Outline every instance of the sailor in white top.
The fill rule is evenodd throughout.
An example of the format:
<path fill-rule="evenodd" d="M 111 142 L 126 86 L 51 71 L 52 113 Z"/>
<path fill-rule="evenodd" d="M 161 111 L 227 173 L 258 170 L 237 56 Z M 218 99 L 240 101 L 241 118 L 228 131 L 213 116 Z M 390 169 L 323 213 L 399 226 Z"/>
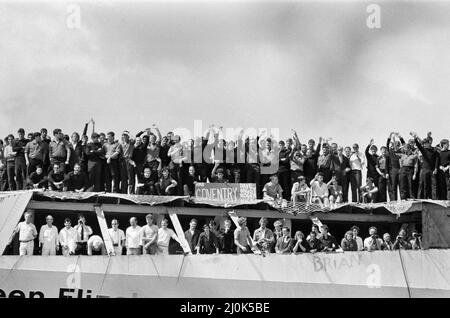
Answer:
<path fill-rule="evenodd" d="M 131 217 L 133 218 L 130 218 L 130 227 L 127 228 L 126 233 L 126 239 L 127 255 L 140 255 L 141 253 L 142 248 L 141 244 L 142 242 L 141 227 L 137 225 L 137 220 L 135 217 Z"/>
<path fill-rule="evenodd" d="M 125 236 L 124 231 L 118 228 L 119 223 L 117 219 L 112 219 L 111 224 L 112 228 L 108 229 L 109 234 L 113 245 L 114 253 L 116 255 L 122 255 L 123 246 L 125 245 Z"/>
<path fill-rule="evenodd" d="M 59 242 L 58 231 L 57 227 L 52 225 L 53 223 L 53 218 L 50 214 L 46 218 L 47 224 L 43 225 L 40 229 L 39 236 L 39 244 L 42 249 L 42 255 L 45 256 L 52 255 L 56 255 L 56 251 L 59 250 Z"/>
<path fill-rule="evenodd" d="M 19 250 L 19 256 L 28 255 L 33 255 L 34 245 L 34 240 L 37 236 L 37 231 L 35 225 L 31 223 L 31 212 L 25 212 L 24 217 L 25 221 L 19 223 L 14 231 L 13 235 L 19 232 L 19 239 L 20 243 Z"/>
<path fill-rule="evenodd" d="M 66 218 L 64 222 L 65 227 L 59 232 L 59 243 L 61 244 L 62 250 L 62 254 L 65 256 L 74 255 L 77 244 L 76 242 L 78 233 L 77 232 L 71 225 L 71 220 L 67 218 Z"/>
<path fill-rule="evenodd" d="M 161 222 L 161 227 L 158 231 L 157 241 L 158 253 L 159 254 L 165 255 L 169 255 L 169 243 L 171 238 L 175 240 L 182 245 L 182 244 L 177 236 L 174 231 L 168 228 L 167 229 L 168 224 L 168 220 L 164 218 Z"/>

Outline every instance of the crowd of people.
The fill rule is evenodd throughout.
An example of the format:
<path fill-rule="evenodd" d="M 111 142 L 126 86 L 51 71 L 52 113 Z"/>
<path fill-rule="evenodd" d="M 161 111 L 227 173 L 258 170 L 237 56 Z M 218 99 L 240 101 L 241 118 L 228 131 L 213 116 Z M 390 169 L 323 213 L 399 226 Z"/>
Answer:
<path fill-rule="evenodd" d="M 180 137 L 170 132 L 163 137 L 156 124 L 132 136 L 129 131 L 123 131 L 119 139 L 114 132 L 96 133 L 92 119 L 85 126 L 82 134 L 75 132 L 70 136 L 57 129 L 53 129 L 53 139 L 49 138 L 47 129 L 25 135 L 24 129 L 20 128 L 15 137 L 12 133 L 0 141 L 0 191 L 43 188 L 58 191 L 85 191 L 156 195 L 194 195 L 196 182 L 235 183 L 256 183 L 257 197 L 269 200 L 285 200 L 297 202 L 318 203 L 328 206 L 347 201 L 351 191 L 351 201 L 371 203 L 398 200 L 398 191 L 402 200 L 415 198 L 443 200 L 450 199 L 450 160 L 449 141 L 444 139 L 434 146 L 431 133 L 421 140 L 416 133 L 410 133 L 411 137 L 407 142 L 399 133 L 392 132 L 388 137 L 386 144 L 378 148 L 372 139 L 367 145 L 364 152 L 360 151 L 359 145 L 345 146 L 319 138 L 317 145 L 314 139 L 302 142 L 294 129 L 292 138 L 277 141 L 269 136 L 243 136 L 243 130 L 234 140 L 224 140 L 222 128 L 211 126 L 205 136 L 184 141 Z M 90 123 L 93 127 L 90 142 L 86 133 Z M 362 184 L 364 171 L 366 175 L 366 182 Z"/>
<path fill-rule="evenodd" d="M 198 221 L 192 218 L 189 223 L 189 229 L 184 232 L 184 240 L 180 239 L 174 231 L 168 227 L 169 221 L 163 217 L 159 227 L 155 224 L 156 218 L 151 214 L 146 215 L 146 225 L 140 226 L 136 217 L 130 217 L 128 226 L 125 231 L 119 228 L 119 223 L 118 219 L 112 219 L 107 238 L 94 234 L 83 215 L 79 215 L 77 224 L 73 228 L 70 218 L 64 219 L 64 226 L 60 231 L 53 223 L 53 218 L 50 214 L 46 218 L 46 224 L 42 225 L 39 233 L 32 221 L 32 215 L 29 211 L 24 216 L 24 221 L 20 222 L 15 229 L 13 235 L 18 234 L 20 244 L 19 249 L 19 255 L 35 255 L 35 238 L 39 243 L 39 254 L 44 256 L 61 254 L 66 256 L 75 255 L 123 255 L 124 251 L 128 255 L 154 254 L 169 255 L 169 244 L 172 238 L 182 246 L 187 243 L 192 254 L 228 254 L 235 253 L 240 254 L 255 253 L 264 255 L 268 253 L 291 254 L 325 252 L 365 251 L 410 249 L 422 249 L 421 235 L 417 231 L 413 230 L 409 238 L 406 231 L 403 227 L 393 241 L 389 233 L 384 233 L 381 239 L 378 235 L 376 227 L 370 226 L 368 236 L 363 240 L 359 235 L 359 228 L 355 225 L 347 231 L 340 242 L 330 233 L 327 225 L 320 226 L 313 224 L 310 233 L 306 236 L 300 231 L 296 231 L 292 238 L 290 231 L 290 227 L 283 224 L 283 220 L 276 220 L 273 225 L 274 230 L 268 229 L 268 218 L 262 217 L 259 221 L 259 227 L 251 234 L 245 217 L 240 217 L 237 221 L 238 226 L 233 230 L 232 221 L 228 218 L 224 220 L 223 227 L 219 227 L 212 218 L 202 226 L 203 232 L 197 229 Z M 105 241 L 111 242 L 109 250 Z M 12 243 L 12 237 L 8 245 Z"/>

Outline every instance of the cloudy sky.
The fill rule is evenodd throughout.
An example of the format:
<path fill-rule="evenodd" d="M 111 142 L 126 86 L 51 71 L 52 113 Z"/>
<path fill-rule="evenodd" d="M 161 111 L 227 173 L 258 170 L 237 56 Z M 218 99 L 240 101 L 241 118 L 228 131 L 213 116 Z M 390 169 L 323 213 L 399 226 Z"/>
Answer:
<path fill-rule="evenodd" d="M 448 128 L 450 92 L 450 2 L 377 2 L 381 8 L 381 29 L 370 29 L 366 26 L 367 2 L 226 2 L 211 1 L 198 3 L 156 2 L 77 2 L 81 9 L 81 29 L 67 28 L 67 2 L 0 2 L 0 135 L 4 136 L 20 127 L 33 131 L 42 128 L 61 128 L 67 133 L 81 130 L 84 122 L 93 116 L 99 131 L 120 131 L 127 129 L 133 133 L 156 122 L 164 132 L 179 126 L 193 130 L 194 120 L 202 120 L 205 130 L 210 123 L 231 127 L 279 128 L 281 138 L 289 137 L 291 127 L 298 131 L 301 139 L 333 136 L 333 140 L 343 144 L 358 142 L 365 145 L 372 136 L 377 143 L 384 143 L 389 131 L 399 131 L 406 135 L 413 129 L 423 136 L 431 129 L 436 140 L 450 135 Z"/>

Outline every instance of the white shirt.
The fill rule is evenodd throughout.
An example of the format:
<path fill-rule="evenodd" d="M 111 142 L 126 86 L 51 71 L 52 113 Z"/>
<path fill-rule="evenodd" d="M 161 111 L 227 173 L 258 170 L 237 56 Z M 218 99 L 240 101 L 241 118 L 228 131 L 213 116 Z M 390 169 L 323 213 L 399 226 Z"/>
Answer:
<path fill-rule="evenodd" d="M 150 242 L 151 241 L 153 241 L 153 243 L 156 243 L 159 229 L 157 225 L 152 224 L 150 227 L 147 223 L 142 229 L 142 236 L 141 234 L 142 241 L 142 245 L 144 245 Z"/>
<path fill-rule="evenodd" d="M 50 228 L 47 224 L 42 226 L 41 226 L 39 234 L 39 242 L 43 244 L 52 246 L 57 247 L 55 246 L 59 244 L 58 231 L 56 227 L 52 225 Z"/>
<path fill-rule="evenodd" d="M 37 232 L 35 225 L 31 223 L 27 224 L 24 220 L 23 222 L 21 222 L 17 225 L 17 229 L 19 232 L 19 240 L 22 241 L 28 241 L 33 240 L 35 236 L 37 236 L 38 233 Z"/>
<path fill-rule="evenodd" d="M 142 229 L 139 225 L 134 228 L 131 226 L 127 228 L 126 233 L 126 247 L 129 248 L 139 248 L 141 244 L 141 231 Z"/>
<path fill-rule="evenodd" d="M 372 237 L 367 237 L 364 241 L 364 249 L 367 250 L 371 250 L 372 241 Z M 378 238 L 376 240 L 380 247 L 384 244 L 383 243 L 382 239 Z"/>
<path fill-rule="evenodd" d="M 125 235 L 124 231 L 118 228 L 117 230 L 112 229 L 114 228 L 109 228 L 108 231 L 113 245 L 114 244 L 118 244 L 118 247 L 122 247 L 122 241 L 125 240 Z"/>
<path fill-rule="evenodd" d="M 362 169 L 365 164 L 365 156 L 360 152 L 356 153 L 352 153 L 349 159 L 350 163 L 350 166 L 352 170 L 362 170 Z"/>
<path fill-rule="evenodd" d="M 166 228 L 167 229 L 160 228 L 158 231 L 157 245 L 165 246 L 169 246 L 170 238 L 171 238 L 176 235 L 172 229 Z"/>
<path fill-rule="evenodd" d="M 84 225 L 83 235 L 83 239 L 81 236 L 81 234 L 82 226 L 79 224 L 74 227 L 74 228 L 77 232 L 77 242 L 87 242 L 89 238 L 90 234 L 91 236 L 93 232 L 91 227 L 87 225 Z"/>
<path fill-rule="evenodd" d="M 59 241 L 62 246 L 70 246 L 68 247 L 74 246 L 77 240 L 77 231 L 72 227 L 71 226 L 68 230 L 65 226 L 59 233 Z"/>
<path fill-rule="evenodd" d="M 323 196 L 328 197 L 329 193 L 327 185 L 323 182 L 321 186 L 318 181 L 314 181 L 311 185 L 312 196 L 325 197 Z"/>

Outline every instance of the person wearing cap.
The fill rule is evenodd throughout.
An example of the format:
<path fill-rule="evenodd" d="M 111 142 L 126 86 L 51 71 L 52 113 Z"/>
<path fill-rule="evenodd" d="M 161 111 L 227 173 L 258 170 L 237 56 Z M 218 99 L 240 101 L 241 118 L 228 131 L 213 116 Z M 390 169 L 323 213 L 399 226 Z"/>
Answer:
<path fill-rule="evenodd" d="M 115 133 L 111 131 L 107 133 L 107 141 L 103 144 L 103 148 L 105 155 L 106 163 L 105 172 L 105 176 L 106 192 L 110 192 L 119 193 L 120 188 L 119 185 L 120 181 L 119 158 L 121 151 L 121 146 L 115 139 Z"/>
<path fill-rule="evenodd" d="M 298 181 L 293 184 L 291 191 L 291 201 L 295 203 L 298 202 L 308 202 L 309 204 L 310 200 L 311 191 L 310 189 L 306 183 L 306 181 L 305 177 L 301 175 L 297 179 Z"/>
<path fill-rule="evenodd" d="M 56 163 L 60 165 L 61 172 L 66 172 L 66 166 L 68 166 L 70 162 L 71 148 L 68 141 L 65 139 L 61 129 L 54 129 L 53 134 L 55 139 L 51 141 L 49 145 L 49 151 L 50 163 L 52 167 Z"/>
<path fill-rule="evenodd" d="M 53 225 L 53 218 L 50 214 L 46 218 L 46 224 L 41 226 L 39 234 L 39 245 L 41 248 L 41 255 L 45 256 L 52 255 L 56 255 L 57 250 L 59 250 L 59 240 L 58 231 L 57 227 Z"/>
<path fill-rule="evenodd" d="M 449 139 L 442 139 L 440 143 L 441 147 L 441 151 L 439 153 L 439 167 L 437 175 L 439 194 L 439 198 L 445 200 L 450 200 L 450 160 Z"/>
<path fill-rule="evenodd" d="M 419 178 L 419 191 L 421 199 L 431 199 L 435 200 L 443 198 L 438 198 L 437 183 L 436 176 L 438 171 L 439 165 L 439 156 L 435 149 L 432 148 L 431 142 L 428 136 L 422 142 L 418 137 L 417 133 L 411 132 L 411 136 L 414 138 L 416 145 L 421 153 L 423 158 L 422 167 Z"/>
<path fill-rule="evenodd" d="M 30 141 L 25 138 L 25 132 L 23 128 L 18 129 L 18 138 L 13 141 L 12 146 L 12 150 L 16 153 L 15 158 L 15 172 L 17 188 L 19 190 L 23 190 L 24 188 L 27 177 L 27 169 L 25 155 L 25 150 L 26 146 Z"/>
<path fill-rule="evenodd" d="M 96 235 L 92 235 L 89 239 L 87 243 L 87 254 L 88 256 L 97 255 L 105 255 L 107 254 L 105 244 L 103 240 L 100 236 Z"/>
<path fill-rule="evenodd" d="M 43 142 L 41 138 L 41 133 L 39 132 L 33 133 L 34 139 L 26 144 L 25 149 L 25 153 L 26 165 L 28 169 L 28 176 L 36 170 L 36 166 L 40 165 L 42 167 L 44 166 L 44 162 L 49 154 L 49 148 L 47 143 Z"/>
<path fill-rule="evenodd" d="M 350 228 L 353 234 L 353 238 L 354 238 L 357 244 L 357 250 L 360 251 L 364 250 L 364 244 L 362 239 L 359 235 L 360 229 L 358 226 L 355 225 Z"/>
<path fill-rule="evenodd" d="M 102 176 L 103 163 L 104 159 L 104 151 L 102 145 L 99 140 L 99 134 L 94 132 L 91 136 L 92 141 L 87 144 L 85 150 L 85 154 L 87 161 L 88 179 L 89 177 L 89 185 L 93 187 L 93 192 L 99 192 L 104 191 L 104 180 Z"/>
<path fill-rule="evenodd" d="M 245 217 L 240 217 L 238 220 L 238 227 L 235 229 L 234 234 L 234 242 L 237 248 L 237 254 L 243 254 L 252 253 L 251 248 L 253 244 L 252 241 L 252 237 L 251 239 L 250 233 L 247 227 L 247 221 Z"/>
<path fill-rule="evenodd" d="M 135 171 L 136 164 L 132 158 L 134 150 L 134 140 L 130 139 L 130 135 L 129 131 L 123 131 L 120 146 L 120 154 L 119 158 L 120 172 L 120 189 L 121 193 L 126 194 L 135 194 L 135 180 L 136 176 Z"/>
<path fill-rule="evenodd" d="M 324 224 L 321 228 L 322 228 L 322 236 L 320 239 L 322 246 L 322 251 L 325 252 L 334 252 L 337 248 L 338 250 L 339 246 L 335 237 L 328 233 L 328 226 Z"/>
<path fill-rule="evenodd" d="M 369 237 L 367 237 L 364 241 L 364 249 L 367 251 L 381 250 L 382 248 L 383 243 L 382 239 L 378 237 L 377 231 L 376 227 L 373 226 L 369 228 Z"/>
<path fill-rule="evenodd" d="M 256 247 L 263 253 L 270 253 L 272 248 L 272 246 L 274 246 L 276 242 L 273 232 L 269 229 L 267 227 L 267 222 L 268 224 L 267 218 L 263 217 L 259 220 L 260 227 L 254 231 L 253 240 L 256 244 Z"/>
<path fill-rule="evenodd" d="M 278 175 L 273 173 L 270 177 L 270 181 L 264 185 L 263 192 L 263 199 L 265 200 L 269 200 L 273 201 L 274 200 L 278 200 L 282 199 L 283 190 L 279 183 L 278 182 Z"/>

